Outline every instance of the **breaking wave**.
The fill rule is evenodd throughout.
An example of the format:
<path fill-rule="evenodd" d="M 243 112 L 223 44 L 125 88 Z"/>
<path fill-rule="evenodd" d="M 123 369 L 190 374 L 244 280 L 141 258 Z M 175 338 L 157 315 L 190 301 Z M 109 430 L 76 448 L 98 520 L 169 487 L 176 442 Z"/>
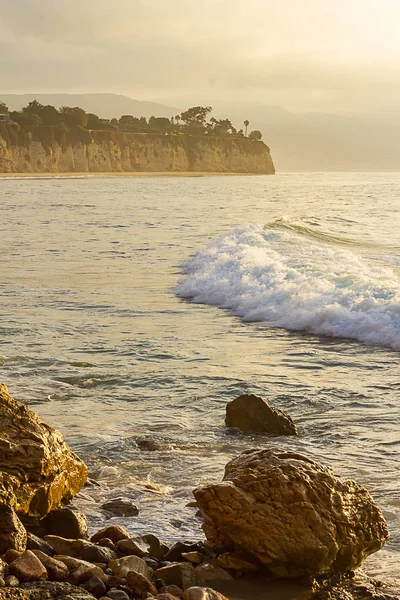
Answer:
<path fill-rule="evenodd" d="M 212 241 L 208 246 L 193 257 L 184 267 L 185 277 L 174 290 L 178 296 L 199 303 L 212 305 L 231 310 L 245 321 L 263 321 L 272 326 L 330 336 L 352 338 L 366 343 L 386 346 L 400 351 L 400 281 L 392 269 L 370 264 L 346 248 L 334 244 L 335 240 L 315 240 L 306 232 L 293 227 L 275 222 L 269 226 L 255 225 L 239 228 Z"/>

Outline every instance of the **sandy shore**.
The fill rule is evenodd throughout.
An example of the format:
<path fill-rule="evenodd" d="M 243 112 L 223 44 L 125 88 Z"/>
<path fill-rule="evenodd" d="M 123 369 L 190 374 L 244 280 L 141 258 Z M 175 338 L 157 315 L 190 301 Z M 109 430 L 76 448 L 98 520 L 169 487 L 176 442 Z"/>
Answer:
<path fill-rule="evenodd" d="M 261 174 L 251 173 L 237 173 L 231 172 L 227 173 L 217 172 L 53 172 L 37 173 L 26 172 L 22 173 L 0 173 L 0 179 L 19 178 L 74 178 L 93 178 L 122 177 L 202 177 L 225 176 L 255 176 Z"/>

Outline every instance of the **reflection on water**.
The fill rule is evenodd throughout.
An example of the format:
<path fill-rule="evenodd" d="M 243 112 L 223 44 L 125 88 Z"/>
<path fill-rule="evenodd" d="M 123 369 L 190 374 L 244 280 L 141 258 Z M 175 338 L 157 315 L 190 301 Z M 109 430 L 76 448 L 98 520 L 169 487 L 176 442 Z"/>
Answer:
<path fill-rule="evenodd" d="M 229 458 L 249 447 L 277 444 L 308 454 L 332 466 L 335 471 L 368 486 L 388 519 L 391 538 L 385 550 L 367 560 L 371 571 L 397 578 L 400 547 L 400 507 L 398 488 L 400 431 L 399 388 L 399 353 L 388 348 L 269 327 L 265 322 L 247 323 L 216 307 L 187 303 L 172 293 L 182 275 L 180 266 L 215 237 L 251 223 L 267 224 L 285 218 L 285 223 L 301 223 L 319 233 L 312 244 L 341 244 L 374 269 L 390 267 L 395 278 L 399 276 L 400 256 L 398 245 L 400 176 L 396 174 L 320 174 L 244 178 L 120 179 L 1 181 L 2 204 L 0 269 L 1 336 L 0 363 L 3 379 L 14 396 L 28 402 L 43 419 L 61 429 L 68 442 L 88 463 L 92 476 L 102 484 L 85 488 L 77 502 L 89 510 L 93 526 L 105 518 L 98 508 L 100 501 L 121 494 L 134 498 L 141 510 L 139 517 L 121 520 L 129 529 L 159 532 L 170 539 L 201 536 L 195 509 L 187 507 L 194 485 L 220 479 Z M 224 428 L 225 403 L 241 393 L 250 391 L 266 398 L 293 416 L 301 436 L 288 439 L 233 434 Z M 146 450 L 140 440 L 155 439 L 154 450 Z"/>

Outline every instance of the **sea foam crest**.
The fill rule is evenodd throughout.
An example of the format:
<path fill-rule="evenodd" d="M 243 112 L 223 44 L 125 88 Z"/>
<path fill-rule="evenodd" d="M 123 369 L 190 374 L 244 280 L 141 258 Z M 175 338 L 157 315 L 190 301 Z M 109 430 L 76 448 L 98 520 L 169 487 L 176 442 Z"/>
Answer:
<path fill-rule="evenodd" d="M 400 351 L 400 281 L 391 269 L 369 264 L 349 250 L 327 244 L 317 243 L 298 233 L 260 225 L 249 225 L 215 239 L 184 266 L 185 277 L 175 289 L 177 295 L 197 303 L 214 305 L 231 310 L 246 321 L 264 321 L 271 326 L 332 336 L 353 338 L 367 343 L 383 345 Z"/>

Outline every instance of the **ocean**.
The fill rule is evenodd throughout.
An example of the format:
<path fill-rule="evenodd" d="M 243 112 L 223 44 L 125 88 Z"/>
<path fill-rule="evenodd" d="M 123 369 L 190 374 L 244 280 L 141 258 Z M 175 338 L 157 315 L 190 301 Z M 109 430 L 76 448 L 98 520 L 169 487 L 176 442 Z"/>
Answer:
<path fill-rule="evenodd" d="M 195 509 L 188 506 L 194 486 L 221 479 L 226 462 L 246 448 L 276 446 L 292 449 L 327 464 L 338 474 L 367 486 L 386 516 L 391 536 L 385 548 L 365 562 L 369 574 L 400 579 L 400 496 L 399 492 L 400 408 L 400 173 L 317 173 L 268 176 L 209 177 L 4 178 L 0 179 L 1 208 L 0 349 L 1 380 L 15 398 L 25 402 L 46 422 L 60 429 L 68 443 L 89 464 L 90 476 L 100 484 L 83 489 L 75 503 L 88 513 L 91 527 L 101 526 L 105 517 L 99 507 L 102 502 L 117 496 L 132 497 L 140 508 L 140 516 L 116 519 L 133 532 L 153 532 L 170 541 L 203 537 Z M 224 428 L 225 404 L 242 393 L 255 393 L 292 416 L 299 429 L 299 437 L 270 437 L 235 433 Z"/>

